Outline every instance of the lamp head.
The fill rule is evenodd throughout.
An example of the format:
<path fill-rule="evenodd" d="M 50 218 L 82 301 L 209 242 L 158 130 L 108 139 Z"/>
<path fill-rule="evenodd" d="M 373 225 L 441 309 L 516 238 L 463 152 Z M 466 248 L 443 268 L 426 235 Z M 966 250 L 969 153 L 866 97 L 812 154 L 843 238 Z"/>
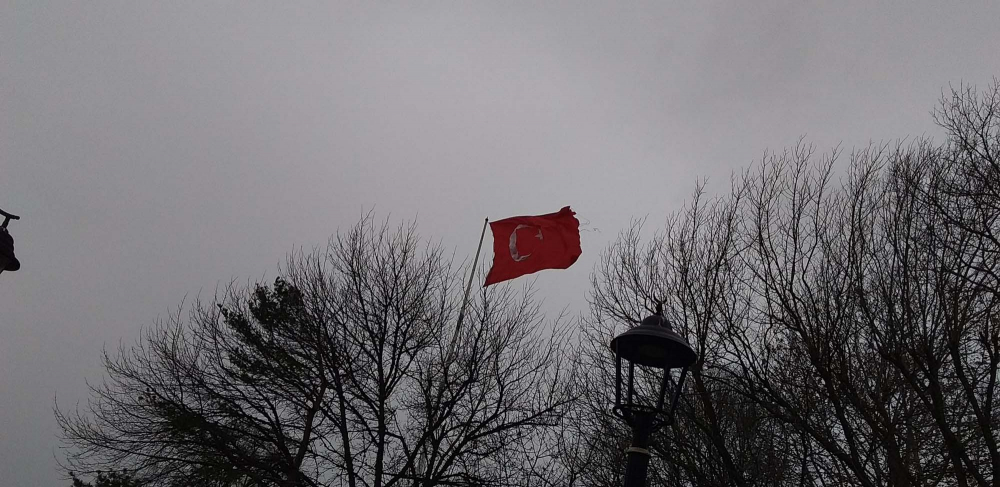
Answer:
<path fill-rule="evenodd" d="M 639 326 L 634 327 L 615 337 L 610 344 L 612 350 L 619 356 L 625 360 L 635 364 L 662 369 L 668 369 L 688 367 L 695 363 L 697 355 L 685 339 L 673 331 L 668 321 L 661 314 L 654 314 L 644 319 Z"/>
<path fill-rule="evenodd" d="M 13 238 L 5 228 L 0 228 L 0 271 L 17 271 L 20 267 L 20 263 L 14 253 Z"/>

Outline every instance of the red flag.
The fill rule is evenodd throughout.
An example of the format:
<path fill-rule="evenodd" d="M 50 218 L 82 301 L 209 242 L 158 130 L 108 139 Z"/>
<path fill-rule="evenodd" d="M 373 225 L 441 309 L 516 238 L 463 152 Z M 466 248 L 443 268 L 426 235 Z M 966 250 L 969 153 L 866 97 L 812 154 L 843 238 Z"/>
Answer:
<path fill-rule="evenodd" d="M 568 206 L 555 213 L 536 216 L 521 216 L 508 218 L 490 223 L 494 241 L 494 259 L 492 267 L 485 280 L 484 287 L 493 284 L 545 269 L 564 269 L 570 267 L 582 253 L 579 230 L 579 221 L 574 217 L 575 213 Z"/>

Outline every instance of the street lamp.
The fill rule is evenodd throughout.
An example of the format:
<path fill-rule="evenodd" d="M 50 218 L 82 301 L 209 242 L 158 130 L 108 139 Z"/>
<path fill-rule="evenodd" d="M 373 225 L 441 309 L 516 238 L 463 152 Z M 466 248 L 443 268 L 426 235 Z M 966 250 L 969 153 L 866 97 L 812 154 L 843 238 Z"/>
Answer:
<path fill-rule="evenodd" d="M 658 305 L 656 314 L 643 319 L 640 325 L 632 328 L 614 338 L 610 346 L 616 357 L 616 384 L 614 413 L 625 421 L 632 429 L 632 445 L 626 450 L 627 460 L 625 487 L 645 487 L 650 454 L 648 449 L 650 436 L 661 427 L 672 423 L 688 367 L 695 363 L 697 355 L 686 340 L 672 330 L 670 324 L 662 315 L 662 308 Z M 658 391 L 643 391 L 636 388 L 636 375 L 637 368 L 647 376 L 654 376 L 659 384 Z M 663 408 L 668 390 L 672 388 L 669 409 Z M 674 380 L 671 370 L 681 368 L 679 379 Z"/>
<path fill-rule="evenodd" d="M 7 225 L 11 219 L 18 220 L 18 216 L 0 210 L 0 214 L 4 219 L 2 224 L 0 224 L 0 274 L 4 271 L 17 271 L 20 267 L 20 263 L 14 254 L 13 237 L 7 232 Z"/>

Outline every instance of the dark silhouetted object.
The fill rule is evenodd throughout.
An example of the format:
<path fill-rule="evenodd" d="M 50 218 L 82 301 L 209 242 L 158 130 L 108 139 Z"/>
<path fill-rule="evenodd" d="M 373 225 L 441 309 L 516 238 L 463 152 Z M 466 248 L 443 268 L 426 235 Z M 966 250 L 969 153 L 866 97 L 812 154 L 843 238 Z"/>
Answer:
<path fill-rule="evenodd" d="M 70 478 L 72 482 L 72 487 L 138 487 L 139 483 L 134 480 L 129 474 L 127 470 L 122 470 L 121 472 L 109 471 L 110 472 L 96 471 L 96 475 L 92 481 L 88 482 L 77 476 L 74 472 L 70 472 Z"/>
<path fill-rule="evenodd" d="M 620 334 L 611 341 L 611 348 L 616 356 L 616 389 L 614 413 L 625 421 L 632 429 L 632 444 L 627 450 L 627 463 L 624 487 L 640 487 L 645 486 L 650 455 L 648 448 L 651 435 L 661 427 L 672 422 L 679 397 L 688 368 L 697 361 L 697 354 L 683 338 L 672 330 L 669 323 L 662 315 L 662 309 L 658 306 L 656 314 L 643 319 L 640 325 Z M 655 391 L 636 389 L 637 367 L 641 378 L 654 379 L 659 386 Z M 669 410 L 663 408 L 668 388 L 672 390 Z M 679 379 L 675 382 L 670 369 L 682 368 Z M 628 362 L 627 371 L 623 372 L 623 360 Z"/>
<path fill-rule="evenodd" d="M 20 263 L 14 253 L 13 239 L 7 230 L 7 225 L 11 219 L 17 220 L 21 217 L 0 210 L 0 215 L 4 216 L 4 220 L 0 227 L 0 274 L 4 271 L 17 271 L 20 267 Z"/>

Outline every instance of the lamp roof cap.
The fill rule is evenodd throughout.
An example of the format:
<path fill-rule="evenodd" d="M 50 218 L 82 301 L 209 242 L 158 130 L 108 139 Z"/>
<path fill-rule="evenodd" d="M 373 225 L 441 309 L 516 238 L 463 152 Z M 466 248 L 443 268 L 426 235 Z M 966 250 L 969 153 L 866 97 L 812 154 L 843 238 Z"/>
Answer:
<path fill-rule="evenodd" d="M 667 369 L 687 367 L 695 363 L 697 359 L 697 354 L 684 338 L 672 330 L 669 321 L 659 313 L 647 317 L 638 325 L 615 337 L 610 344 L 612 350 L 624 359 L 637 364 L 656 368 Z"/>

